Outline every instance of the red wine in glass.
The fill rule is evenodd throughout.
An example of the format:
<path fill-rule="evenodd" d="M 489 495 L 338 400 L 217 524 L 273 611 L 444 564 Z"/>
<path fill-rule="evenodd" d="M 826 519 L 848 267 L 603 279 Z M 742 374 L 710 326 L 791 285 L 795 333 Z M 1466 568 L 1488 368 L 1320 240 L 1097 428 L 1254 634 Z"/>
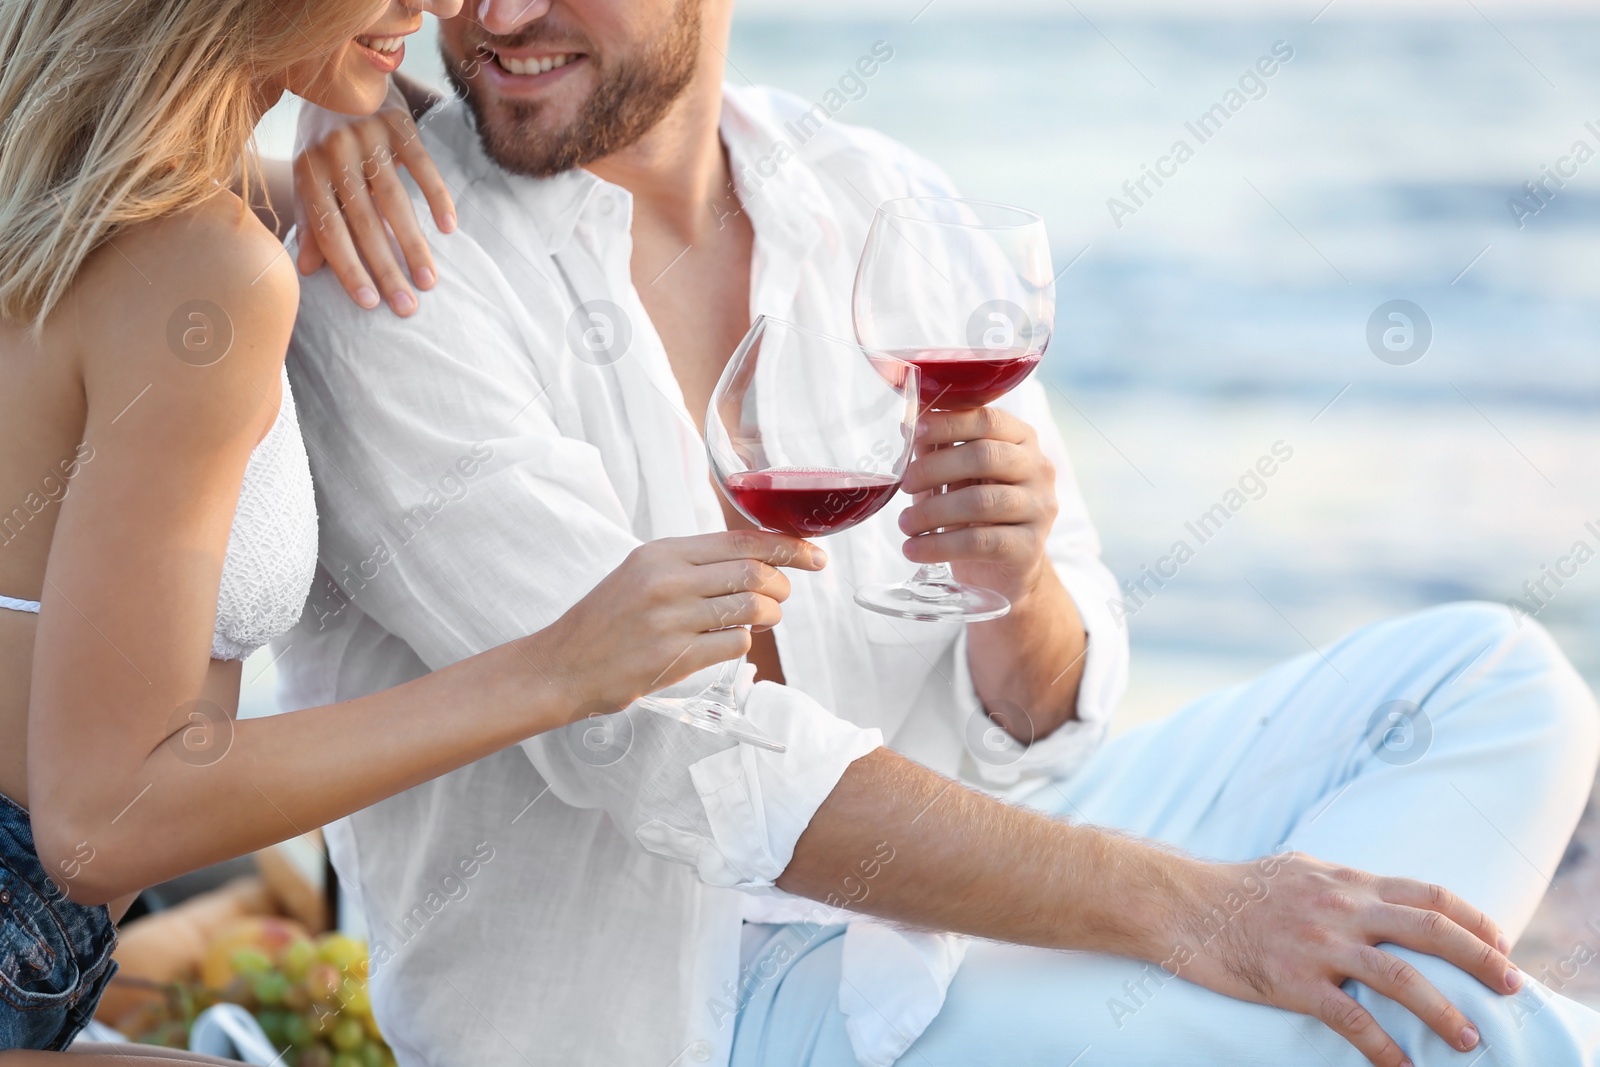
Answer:
<path fill-rule="evenodd" d="M 901 479 L 892 475 L 833 469 L 782 467 L 732 473 L 723 480 L 723 489 L 736 508 L 755 525 L 767 530 L 804 538 L 839 532 L 861 523 L 879 511 L 900 488 Z"/>
<path fill-rule="evenodd" d="M 712 476 L 734 507 L 755 526 L 801 538 L 836 533 L 865 521 L 884 507 L 899 489 L 911 454 L 920 393 L 920 373 L 914 365 L 781 320 L 761 315 L 734 352 L 713 391 L 705 419 L 704 438 Z M 708 731 L 723 733 L 760 748 L 782 752 L 785 746 L 758 729 L 737 706 L 731 686 L 741 660 L 724 664 L 715 682 L 697 695 L 686 697 L 647 696 L 640 705 Z"/>
<path fill-rule="evenodd" d="M 852 302 L 857 339 L 866 347 L 909 362 L 921 371 L 921 402 L 926 410 L 971 410 L 991 404 L 1022 382 L 1038 366 L 1054 327 L 1054 274 L 1043 220 L 1033 212 L 997 204 L 938 197 L 914 197 L 884 202 L 876 212 L 858 268 Z M 949 562 L 924 564 L 908 582 L 870 582 L 856 589 L 856 603 L 883 614 L 920 621 L 979 622 L 1003 616 L 1011 604 L 1001 592 L 957 581 Z"/>
<path fill-rule="evenodd" d="M 921 372 L 921 404 L 925 409 L 966 410 L 987 406 L 1016 387 L 1036 368 L 1043 354 L 1039 349 L 990 350 L 984 349 L 932 348 L 891 350 L 887 354 L 917 366 Z"/>

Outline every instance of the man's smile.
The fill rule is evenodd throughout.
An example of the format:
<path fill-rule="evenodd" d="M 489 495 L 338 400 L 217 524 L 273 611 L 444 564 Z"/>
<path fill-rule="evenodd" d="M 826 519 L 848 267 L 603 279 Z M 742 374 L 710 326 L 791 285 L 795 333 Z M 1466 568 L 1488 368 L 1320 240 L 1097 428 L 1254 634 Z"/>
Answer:
<path fill-rule="evenodd" d="M 519 54 L 513 51 L 491 50 L 492 57 L 496 64 L 505 72 L 513 75 L 528 76 L 538 75 L 562 68 L 572 62 L 585 58 L 582 53 L 572 52 L 526 52 Z"/>
<path fill-rule="evenodd" d="M 541 95 L 558 83 L 566 80 L 576 70 L 589 65 L 589 54 L 579 51 L 556 49 L 546 44 L 534 44 L 519 46 L 492 46 L 484 44 L 477 47 L 477 55 L 482 61 L 481 69 L 489 82 L 498 92 L 514 96 Z"/>

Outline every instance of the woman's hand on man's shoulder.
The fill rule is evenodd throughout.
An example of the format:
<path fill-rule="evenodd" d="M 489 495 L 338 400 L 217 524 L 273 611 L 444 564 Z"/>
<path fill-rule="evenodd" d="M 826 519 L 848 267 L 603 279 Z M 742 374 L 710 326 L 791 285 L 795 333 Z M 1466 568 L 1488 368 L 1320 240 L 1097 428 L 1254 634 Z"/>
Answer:
<path fill-rule="evenodd" d="M 385 301 L 398 316 L 408 317 L 418 309 L 417 290 L 431 290 L 437 279 L 436 265 L 409 193 L 398 172 L 404 166 L 426 199 L 438 232 L 452 233 L 458 224 L 449 188 L 422 142 L 411 100 L 394 85 L 388 101 L 375 115 L 358 117 L 338 115 L 310 105 L 302 107 L 293 171 L 295 220 L 299 241 L 298 266 L 307 276 L 327 264 L 352 300 L 369 311 Z"/>

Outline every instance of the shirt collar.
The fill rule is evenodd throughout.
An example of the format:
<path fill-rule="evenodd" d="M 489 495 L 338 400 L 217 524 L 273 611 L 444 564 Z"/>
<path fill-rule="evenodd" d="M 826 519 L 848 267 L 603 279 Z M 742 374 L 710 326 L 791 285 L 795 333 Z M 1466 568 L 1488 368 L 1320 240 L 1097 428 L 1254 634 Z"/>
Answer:
<path fill-rule="evenodd" d="M 736 191 L 759 236 L 791 245 L 798 258 L 821 238 L 820 219 L 830 216 L 829 202 L 817 180 L 809 160 L 804 159 L 803 138 L 799 148 L 771 109 L 769 92 L 725 87 L 720 133 L 728 153 Z"/>

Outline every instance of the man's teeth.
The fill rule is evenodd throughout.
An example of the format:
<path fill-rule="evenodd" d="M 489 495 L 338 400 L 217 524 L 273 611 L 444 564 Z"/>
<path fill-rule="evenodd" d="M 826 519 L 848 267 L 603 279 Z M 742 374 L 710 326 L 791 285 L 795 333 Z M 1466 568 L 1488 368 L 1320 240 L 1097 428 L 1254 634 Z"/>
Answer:
<path fill-rule="evenodd" d="M 387 54 L 397 52 L 404 43 L 405 37 L 357 37 L 357 42 L 368 48 L 378 52 Z"/>
<path fill-rule="evenodd" d="M 561 67 L 579 57 L 575 54 L 548 55 L 541 57 L 530 57 L 522 59 L 497 54 L 497 58 L 501 66 L 511 73 L 519 75 L 533 75 L 547 72 Z"/>

